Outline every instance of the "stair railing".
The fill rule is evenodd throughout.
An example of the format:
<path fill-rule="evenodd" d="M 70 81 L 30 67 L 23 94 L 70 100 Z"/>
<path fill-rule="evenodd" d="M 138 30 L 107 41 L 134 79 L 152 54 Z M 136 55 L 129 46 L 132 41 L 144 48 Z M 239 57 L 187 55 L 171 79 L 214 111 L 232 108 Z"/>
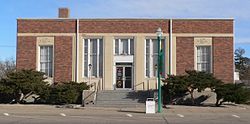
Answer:
<path fill-rule="evenodd" d="M 100 89 L 99 88 L 100 84 L 100 80 L 102 79 L 98 80 L 98 82 L 95 82 L 95 86 L 94 99 L 93 101 L 96 103 L 97 93 Z"/>
<path fill-rule="evenodd" d="M 84 107 L 85 101 L 86 100 L 91 97 L 93 97 L 93 99 L 91 100 L 93 104 L 96 104 L 96 100 L 98 91 L 100 90 L 100 85 L 101 87 L 100 83 L 102 82 L 102 79 L 97 80 L 99 81 L 95 81 L 88 84 L 89 85 L 91 86 L 90 90 L 94 91 L 86 96 L 84 94 L 84 89 L 83 91 L 82 97 L 83 96 L 82 102 L 83 100 L 82 104 Z"/>
<path fill-rule="evenodd" d="M 136 84 L 134 85 L 134 89 L 137 89 L 137 87 L 142 86 L 142 90 L 145 90 L 145 82 L 140 82 L 142 83 Z"/>

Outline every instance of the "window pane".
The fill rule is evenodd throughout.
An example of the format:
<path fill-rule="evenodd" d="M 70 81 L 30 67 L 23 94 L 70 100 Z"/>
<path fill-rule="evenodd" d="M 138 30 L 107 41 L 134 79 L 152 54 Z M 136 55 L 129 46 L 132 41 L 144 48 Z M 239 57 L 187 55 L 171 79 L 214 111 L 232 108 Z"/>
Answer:
<path fill-rule="evenodd" d="M 158 70 L 158 43 L 157 39 L 152 39 L 152 43 L 153 47 L 150 47 L 154 49 L 152 50 L 153 54 L 152 56 L 153 58 L 153 62 L 151 66 L 152 66 L 154 67 L 150 67 L 153 69 L 151 73 L 152 73 L 154 78 L 155 77 L 158 75 L 156 73 L 157 71 L 155 67 L 156 65 Z"/>
<path fill-rule="evenodd" d="M 99 41 L 99 54 L 103 54 L 103 42 L 101 38 Z"/>
<path fill-rule="evenodd" d="M 97 39 L 92 39 L 92 48 L 93 52 L 92 50 L 93 55 L 96 55 L 97 53 Z"/>
<path fill-rule="evenodd" d="M 40 71 L 46 73 L 44 74 L 50 77 L 52 77 L 53 65 L 53 47 L 51 46 L 40 46 Z"/>
<path fill-rule="evenodd" d="M 92 68 L 91 72 L 92 70 L 91 74 L 92 72 L 91 76 L 93 76 L 97 77 L 97 39 L 91 39 L 91 46 L 92 44 L 91 49 L 91 53 L 89 54 L 93 55 L 92 58 L 91 65 L 92 63 Z"/>
<path fill-rule="evenodd" d="M 40 71 L 45 73 L 45 63 L 42 63 L 41 61 L 40 66 Z"/>
<path fill-rule="evenodd" d="M 93 58 L 92 61 L 93 59 L 92 64 L 92 76 L 96 76 L 97 78 L 97 55 L 93 55 Z"/>
<path fill-rule="evenodd" d="M 150 77 L 150 70 L 149 72 L 150 68 L 150 55 L 146 55 L 146 76 L 149 77 Z"/>
<path fill-rule="evenodd" d="M 84 46 L 84 54 L 88 54 L 88 41 L 89 40 L 85 39 Z"/>
<path fill-rule="evenodd" d="M 146 76 L 149 77 L 150 77 L 150 39 L 146 39 Z"/>
<path fill-rule="evenodd" d="M 88 39 L 85 39 L 84 42 L 84 76 L 87 77 L 88 75 Z"/>
<path fill-rule="evenodd" d="M 49 47 L 48 51 L 49 49 L 48 56 L 49 54 L 48 58 L 48 62 L 52 62 L 53 56 L 53 51 L 52 47 Z"/>
<path fill-rule="evenodd" d="M 197 70 L 201 71 L 202 67 L 201 69 L 201 64 L 199 62 L 197 65 Z"/>
<path fill-rule="evenodd" d="M 207 72 L 211 72 L 211 67 L 209 63 L 207 65 L 206 63 Z"/>
<path fill-rule="evenodd" d="M 49 64 L 49 76 L 52 77 L 53 69 L 52 70 L 53 66 L 51 61 Z"/>
<path fill-rule="evenodd" d="M 49 76 L 48 71 L 49 70 L 48 63 L 45 63 L 45 72 L 47 76 Z"/>
<path fill-rule="evenodd" d="M 126 77 L 125 82 L 125 88 L 132 88 L 132 74 L 131 76 L 132 72 L 132 67 L 125 67 L 125 79 Z"/>
<path fill-rule="evenodd" d="M 134 39 L 130 39 L 130 54 L 133 55 L 134 55 Z"/>
<path fill-rule="evenodd" d="M 156 39 L 146 39 L 146 67 L 145 72 L 146 70 L 146 76 L 150 77 L 154 77 L 157 75 L 156 71 L 157 73 L 156 65 L 158 69 L 158 40 Z M 162 39 L 161 42 L 162 43 L 163 55 L 162 64 L 163 62 L 162 68 L 163 68 L 162 70 L 165 75 L 165 56 L 164 56 L 166 51 L 165 51 L 164 47 L 165 49 L 165 39 Z"/>
<path fill-rule="evenodd" d="M 150 54 L 150 40 L 148 38 L 146 41 L 146 54 Z"/>
<path fill-rule="evenodd" d="M 99 41 L 99 77 L 102 77 L 103 71 L 103 42 L 101 38 Z"/>
<path fill-rule="evenodd" d="M 119 53 L 119 39 L 115 39 L 115 54 L 118 55 Z"/>
<path fill-rule="evenodd" d="M 90 54 L 92 55 L 96 55 L 97 51 L 97 40 L 95 39 L 90 39 Z"/>
<path fill-rule="evenodd" d="M 153 63 L 152 65 L 153 67 L 152 66 L 153 70 L 152 69 L 153 73 L 152 71 L 154 78 L 156 76 L 156 72 L 157 70 L 155 68 L 156 64 L 158 69 L 158 55 L 153 55 Z"/>
<path fill-rule="evenodd" d="M 197 49 L 197 69 L 198 71 L 202 71 L 211 72 L 211 47 L 209 46 L 198 46 Z"/>
<path fill-rule="evenodd" d="M 115 55 L 134 55 L 134 39 L 115 39 Z M 130 48 L 130 53 L 129 51 Z"/>
<path fill-rule="evenodd" d="M 41 45 L 40 50 L 40 62 L 44 62 L 45 60 L 44 56 L 45 52 L 44 53 L 45 50 Z"/>
<path fill-rule="evenodd" d="M 103 40 L 101 39 L 85 39 L 85 41 L 90 41 L 88 46 L 88 42 L 85 42 L 84 49 L 85 47 L 84 54 L 84 76 L 87 77 L 89 76 L 102 77 L 103 72 Z M 89 70 L 89 64 L 93 65 L 92 66 L 91 70 Z"/>
<path fill-rule="evenodd" d="M 128 39 L 121 39 L 122 45 L 123 50 L 122 53 L 123 54 L 127 55 L 128 53 Z"/>
<path fill-rule="evenodd" d="M 88 55 L 84 55 L 84 76 L 87 77 L 88 75 Z"/>
<path fill-rule="evenodd" d="M 153 42 L 152 41 L 153 45 L 153 54 L 158 54 L 158 45 L 157 40 L 152 40 Z"/>
<path fill-rule="evenodd" d="M 103 56 L 98 56 L 100 57 L 99 60 L 99 77 L 102 77 L 103 75 Z"/>

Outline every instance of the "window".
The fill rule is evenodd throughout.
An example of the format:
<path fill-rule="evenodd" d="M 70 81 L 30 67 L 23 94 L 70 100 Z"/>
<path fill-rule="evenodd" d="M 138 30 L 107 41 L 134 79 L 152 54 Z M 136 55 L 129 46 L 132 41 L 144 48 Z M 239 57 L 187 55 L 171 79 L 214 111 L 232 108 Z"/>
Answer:
<path fill-rule="evenodd" d="M 95 38 L 91 38 L 93 39 L 84 39 L 84 77 L 88 77 L 92 76 L 97 77 L 102 77 L 103 69 L 103 40 L 101 39 Z M 93 65 L 92 66 L 91 69 L 89 68 L 89 64 Z"/>
<path fill-rule="evenodd" d="M 146 49 L 145 47 L 146 51 L 145 60 L 146 61 L 145 65 L 146 65 L 145 71 L 146 77 L 155 77 L 157 76 L 157 72 L 158 58 L 158 43 L 157 39 L 146 39 Z M 163 47 L 164 48 L 164 43 L 165 39 L 163 39 L 161 40 Z M 165 64 L 163 64 L 163 72 L 165 68 Z M 163 48 L 163 53 L 165 53 L 165 52 Z"/>
<path fill-rule="evenodd" d="M 115 39 L 115 55 L 133 55 L 134 53 L 134 39 L 130 38 L 124 38 L 122 39 Z"/>
<path fill-rule="evenodd" d="M 197 46 L 197 70 L 200 71 L 210 72 L 209 73 L 211 72 L 211 47 L 209 46 Z"/>
<path fill-rule="evenodd" d="M 40 46 L 40 71 L 45 73 L 48 77 L 52 77 L 53 75 L 53 46 Z"/>

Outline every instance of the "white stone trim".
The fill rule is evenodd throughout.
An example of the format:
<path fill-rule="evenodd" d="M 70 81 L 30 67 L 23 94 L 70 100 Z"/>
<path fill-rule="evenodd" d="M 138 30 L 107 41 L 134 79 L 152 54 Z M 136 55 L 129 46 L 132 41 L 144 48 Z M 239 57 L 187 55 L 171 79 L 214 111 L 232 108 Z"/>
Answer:
<path fill-rule="evenodd" d="M 194 70 L 197 70 L 197 47 L 200 46 L 209 46 L 211 48 L 210 55 L 210 62 L 211 66 L 210 64 L 210 70 L 212 74 L 213 72 L 213 48 L 212 41 L 212 37 L 194 37 Z"/>
<path fill-rule="evenodd" d="M 82 78 L 86 78 L 85 75 L 84 68 L 85 70 L 85 63 L 84 65 L 85 60 L 84 55 L 85 57 L 85 40 L 87 40 L 88 44 L 88 54 L 87 52 L 88 60 L 87 59 L 89 65 L 91 63 L 90 59 L 91 47 L 90 49 L 91 44 L 89 43 L 91 43 L 90 39 L 96 39 L 97 41 L 97 51 L 96 55 L 97 59 L 97 75 L 96 77 L 92 75 L 91 76 L 91 72 L 93 72 L 93 66 L 92 64 L 92 68 L 90 73 L 89 69 L 87 65 L 88 72 L 87 77 L 101 78 L 100 77 L 99 73 L 100 67 L 99 68 L 100 54 L 100 48 L 99 50 L 100 44 L 100 39 L 102 39 L 102 42 L 104 42 L 103 38 L 94 38 L 96 37 L 89 38 L 90 37 L 86 38 L 83 38 L 82 41 L 82 46 L 83 50 L 82 55 Z M 103 56 L 101 57 L 104 57 L 104 53 Z M 93 60 L 93 55 L 92 58 Z M 101 44 L 103 45 L 105 44 Z M 103 47 L 105 46 L 101 46 Z M 104 59 L 103 60 L 104 62 Z M 103 68 L 104 70 L 104 67 Z"/>
<path fill-rule="evenodd" d="M 52 46 L 53 52 L 52 51 L 53 55 L 52 66 L 53 66 L 52 71 L 52 77 L 49 77 L 45 80 L 48 81 L 51 85 L 53 82 L 55 73 L 54 72 L 54 67 L 55 69 L 54 62 L 55 54 L 54 50 L 55 52 L 54 41 L 54 37 L 37 37 L 36 40 L 36 70 L 39 71 L 40 71 L 40 47 L 43 46 Z"/>

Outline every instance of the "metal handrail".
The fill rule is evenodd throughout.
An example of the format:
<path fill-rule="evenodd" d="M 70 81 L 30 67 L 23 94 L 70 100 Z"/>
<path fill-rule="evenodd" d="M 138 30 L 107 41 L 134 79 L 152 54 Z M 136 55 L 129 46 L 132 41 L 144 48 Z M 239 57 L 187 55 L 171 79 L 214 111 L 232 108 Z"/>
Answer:
<path fill-rule="evenodd" d="M 145 87 L 145 82 L 140 82 L 142 83 L 136 84 L 135 85 L 134 84 L 135 90 L 137 86 L 141 86 L 142 84 L 143 88 L 144 91 Z"/>
<path fill-rule="evenodd" d="M 96 81 L 95 83 L 95 87 L 94 100 L 92 100 L 96 102 L 97 93 L 99 90 L 100 79 L 96 85 Z"/>

